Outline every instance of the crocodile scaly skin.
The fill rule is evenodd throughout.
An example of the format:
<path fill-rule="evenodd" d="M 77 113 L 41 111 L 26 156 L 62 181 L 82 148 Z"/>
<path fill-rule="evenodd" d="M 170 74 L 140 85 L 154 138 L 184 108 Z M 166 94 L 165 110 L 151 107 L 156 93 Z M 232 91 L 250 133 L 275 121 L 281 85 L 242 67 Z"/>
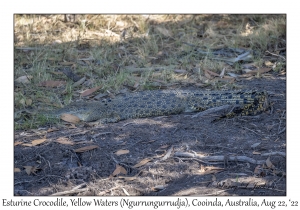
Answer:
<path fill-rule="evenodd" d="M 106 99 L 102 101 L 92 102 L 75 102 L 61 109 L 46 113 L 47 116 L 58 117 L 64 113 L 75 115 L 84 121 L 95 121 L 97 120 L 103 123 L 116 122 L 127 119 L 134 118 L 140 118 L 165 115 L 177 114 L 185 112 L 192 112 L 203 111 L 207 109 L 228 104 L 234 106 L 234 109 L 225 116 L 228 117 L 232 117 L 236 115 L 255 115 L 266 110 L 269 106 L 268 96 L 266 92 L 252 91 L 210 91 L 188 90 L 156 90 L 152 91 L 144 91 L 126 94 L 117 97 L 113 99 Z"/>

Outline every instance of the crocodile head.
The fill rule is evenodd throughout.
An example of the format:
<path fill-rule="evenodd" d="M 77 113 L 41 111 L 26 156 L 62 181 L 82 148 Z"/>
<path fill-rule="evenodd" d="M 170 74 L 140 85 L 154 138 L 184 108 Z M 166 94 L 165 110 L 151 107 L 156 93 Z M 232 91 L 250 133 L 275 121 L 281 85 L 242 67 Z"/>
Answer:
<path fill-rule="evenodd" d="M 60 109 L 43 113 L 44 116 L 52 118 L 60 118 L 62 114 L 70 114 L 78 117 L 80 120 L 85 121 L 89 121 L 90 116 L 93 110 L 91 108 L 91 103 L 81 102 L 77 102 L 73 103 Z"/>

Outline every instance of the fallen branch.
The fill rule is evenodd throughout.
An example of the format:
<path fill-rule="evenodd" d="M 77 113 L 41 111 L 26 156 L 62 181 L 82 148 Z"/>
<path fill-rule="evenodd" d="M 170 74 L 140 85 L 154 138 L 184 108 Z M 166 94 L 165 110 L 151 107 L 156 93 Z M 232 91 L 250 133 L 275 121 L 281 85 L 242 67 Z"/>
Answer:
<path fill-rule="evenodd" d="M 98 193 L 97 196 L 101 196 L 106 194 L 107 193 L 108 193 L 113 190 L 120 188 L 120 186 L 116 186 L 118 187 L 114 187 L 110 189 L 108 189 Z"/>
<path fill-rule="evenodd" d="M 268 53 L 274 56 L 280 57 L 281 58 L 285 60 L 287 59 L 283 56 L 272 53 L 268 51 L 265 51 Z"/>
<path fill-rule="evenodd" d="M 180 160 L 193 160 L 203 164 L 210 165 L 208 164 L 214 165 L 215 164 L 216 165 L 220 163 L 213 163 L 207 162 L 200 160 L 197 158 L 183 158 L 173 157 Z"/>
<path fill-rule="evenodd" d="M 265 189 L 272 190 L 280 192 L 287 192 L 284 190 L 276 189 L 271 185 L 266 182 L 256 181 L 258 182 L 236 182 L 235 179 L 228 179 L 219 182 L 217 181 L 212 182 L 211 186 L 219 188 L 234 189 Z"/>
<path fill-rule="evenodd" d="M 208 194 L 203 194 L 206 196 L 216 196 L 223 192 L 230 190 L 231 189 L 224 189 L 226 190 L 221 190 L 214 193 Z M 191 195 L 194 196 L 204 196 L 202 195 L 198 194 L 200 195 Z"/>
<path fill-rule="evenodd" d="M 78 189 L 66 191 L 55 193 L 50 196 L 55 196 L 70 195 L 71 194 L 83 192 L 89 190 L 89 188 L 84 188 L 86 189 Z"/>
<path fill-rule="evenodd" d="M 169 69 L 173 69 L 175 67 L 173 66 L 166 66 L 158 67 L 160 66 L 156 67 L 152 67 L 138 68 L 133 67 L 129 66 L 125 67 L 124 66 L 124 71 L 130 73 L 140 73 L 152 71 L 160 71 Z"/>
<path fill-rule="evenodd" d="M 186 152 L 177 152 L 173 155 L 176 157 L 183 157 L 196 158 L 202 161 L 206 161 L 207 162 L 211 161 L 214 162 L 219 161 L 217 162 L 231 161 L 248 162 L 254 164 L 264 164 L 265 162 L 265 160 L 257 160 L 244 156 L 204 156 L 204 157 L 199 155 Z"/>
<path fill-rule="evenodd" d="M 279 155 L 285 157 L 286 157 L 286 153 L 282 152 L 273 152 L 269 153 L 265 153 L 260 155 L 263 156 L 270 156 Z"/>
<path fill-rule="evenodd" d="M 67 195 L 76 193 L 83 192 L 88 190 L 88 188 L 80 189 L 78 188 L 85 187 L 86 185 L 86 183 L 83 183 L 75 187 L 68 191 L 65 191 L 52 194 L 52 196 L 56 196 Z"/>

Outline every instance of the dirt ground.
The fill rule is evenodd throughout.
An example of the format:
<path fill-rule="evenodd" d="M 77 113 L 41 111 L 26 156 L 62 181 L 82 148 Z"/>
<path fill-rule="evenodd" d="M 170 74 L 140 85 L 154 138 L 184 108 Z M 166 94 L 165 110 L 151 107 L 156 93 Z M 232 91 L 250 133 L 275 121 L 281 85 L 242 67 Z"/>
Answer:
<path fill-rule="evenodd" d="M 85 196 L 89 195 L 118 196 L 130 195 L 135 196 L 201 196 L 205 195 L 220 196 L 282 196 L 286 195 L 286 84 L 286 76 L 274 74 L 264 79 L 241 80 L 237 83 L 246 89 L 268 90 L 273 105 L 271 110 L 255 116 L 236 117 L 215 122 L 211 121 L 216 117 L 211 114 L 206 116 L 192 118 L 193 114 L 184 114 L 151 118 L 133 119 L 110 124 L 93 126 L 82 123 L 73 128 L 60 127 L 56 130 L 49 130 L 50 126 L 39 130 L 15 131 L 15 142 L 30 142 L 37 139 L 47 139 L 42 144 L 27 147 L 20 145 L 14 147 L 14 167 L 21 169 L 14 177 L 14 195 L 26 196 L 67 195 Z M 81 152 L 76 149 L 95 145 L 97 148 Z M 68 139 L 69 144 L 56 142 L 61 137 Z M 26 173 L 23 166 L 29 166 Z"/>

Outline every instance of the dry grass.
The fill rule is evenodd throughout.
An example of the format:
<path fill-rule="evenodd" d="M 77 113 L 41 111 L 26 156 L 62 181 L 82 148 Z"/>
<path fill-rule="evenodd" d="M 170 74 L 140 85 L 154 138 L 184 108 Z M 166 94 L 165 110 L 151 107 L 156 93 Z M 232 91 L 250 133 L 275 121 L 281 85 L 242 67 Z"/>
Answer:
<path fill-rule="evenodd" d="M 274 72 L 285 72 L 285 59 L 280 59 L 279 51 L 285 49 L 286 21 L 285 15 L 207 15 L 76 15 L 76 22 L 64 22 L 64 15 L 16 15 L 14 32 L 15 48 L 14 62 L 15 88 L 15 129 L 25 129 L 39 126 L 43 120 L 38 120 L 31 115 L 32 110 L 43 110 L 50 106 L 59 107 L 80 99 L 83 91 L 97 87 L 101 87 L 83 99 L 91 100 L 98 95 L 98 99 L 107 95 L 112 96 L 120 92 L 135 90 L 166 88 L 177 88 L 188 85 L 209 89 L 230 89 L 236 87 L 235 78 L 225 74 L 225 78 L 215 77 L 204 70 L 208 70 L 220 74 L 224 66 L 227 73 L 243 74 L 241 63 L 230 65 L 220 61 L 212 60 L 207 56 L 199 55 L 195 49 L 211 50 L 224 47 L 245 48 L 256 52 L 251 62 L 257 68 L 271 67 Z M 46 87 L 41 83 L 45 81 L 63 81 L 67 83 L 57 87 Z M 78 78 L 82 78 L 83 83 L 74 85 L 77 80 L 61 72 L 65 69 L 72 71 Z M 24 76 L 28 78 L 28 82 L 24 82 Z M 193 47 L 183 43 L 188 43 L 196 47 Z M 273 56 L 265 51 L 271 52 Z"/>

